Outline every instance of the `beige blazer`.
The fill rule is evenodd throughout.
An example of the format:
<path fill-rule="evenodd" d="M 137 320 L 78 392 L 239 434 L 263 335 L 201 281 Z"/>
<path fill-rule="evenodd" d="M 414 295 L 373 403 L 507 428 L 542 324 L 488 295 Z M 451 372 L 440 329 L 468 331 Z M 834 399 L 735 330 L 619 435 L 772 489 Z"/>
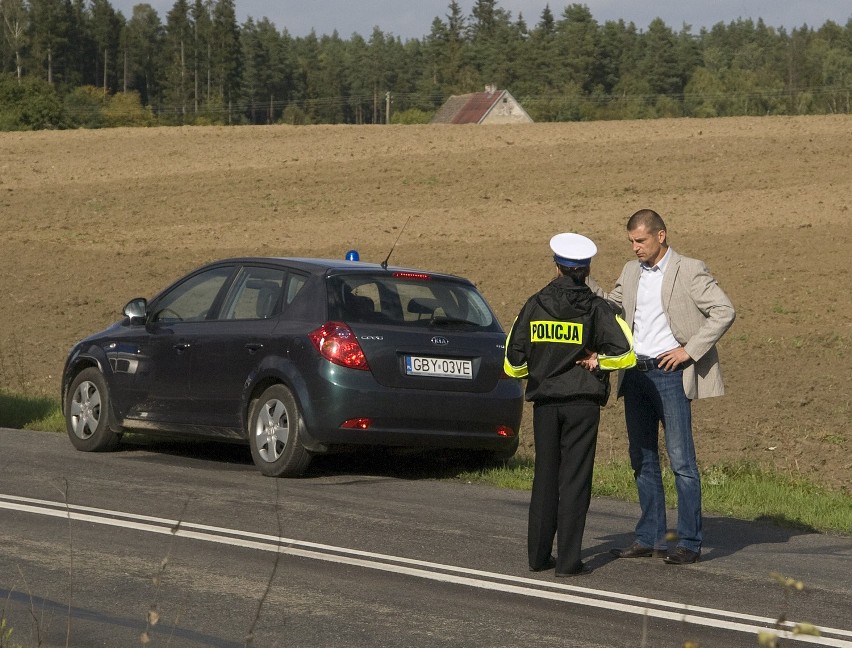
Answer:
<path fill-rule="evenodd" d="M 692 399 L 724 395 L 724 387 L 716 344 L 735 320 L 735 310 L 732 303 L 702 261 L 682 256 L 673 251 L 665 271 L 662 289 L 662 304 L 673 335 L 694 361 L 683 370 L 683 383 L 686 397 Z M 622 308 L 625 320 L 632 330 L 634 319 L 641 262 L 634 260 L 625 265 L 612 293 L 604 293 L 591 277 L 588 284 L 598 294 Z M 619 372 L 618 393 L 621 397 L 623 372 Z"/>

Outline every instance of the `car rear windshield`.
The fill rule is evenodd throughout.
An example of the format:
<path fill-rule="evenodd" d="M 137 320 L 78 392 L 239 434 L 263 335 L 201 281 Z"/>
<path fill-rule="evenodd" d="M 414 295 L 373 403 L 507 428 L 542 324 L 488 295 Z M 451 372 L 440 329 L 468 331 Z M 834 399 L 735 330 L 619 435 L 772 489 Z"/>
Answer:
<path fill-rule="evenodd" d="M 337 275 L 329 278 L 329 310 L 331 319 L 344 321 L 348 323 L 382 323 L 413 327 L 500 331 L 500 326 L 484 299 L 471 284 L 425 274 L 413 273 L 383 273 L 379 274 Z"/>

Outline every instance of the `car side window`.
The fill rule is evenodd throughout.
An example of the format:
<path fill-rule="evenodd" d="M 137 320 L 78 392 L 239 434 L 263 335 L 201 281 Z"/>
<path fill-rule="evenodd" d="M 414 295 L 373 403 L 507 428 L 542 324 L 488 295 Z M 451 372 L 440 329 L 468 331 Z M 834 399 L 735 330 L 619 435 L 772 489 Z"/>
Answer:
<path fill-rule="evenodd" d="M 151 321 L 160 323 L 191 322 L 201 321 L 206 319 L 222 287 L 233 272 L 233 266 L 221 266 L 194 275 L 173 288 L 157 300 L 154 311 L 151 316 Z"/>
<path fill-rule="evenodd" d="M 285 300 L 285 304 L 290 304 L 305 285 L 307 281 L 307 277 L 299 274 L 291 273 L 290 278 L 289 276 Z"/>
<path fill-rule="evenodd" d="M 220 319 L 229 320 L 267 319 L 277 312 L 286 274 L 286 270 L 264 267 L 244 267 L 240 272 L 225 300 Z"/>

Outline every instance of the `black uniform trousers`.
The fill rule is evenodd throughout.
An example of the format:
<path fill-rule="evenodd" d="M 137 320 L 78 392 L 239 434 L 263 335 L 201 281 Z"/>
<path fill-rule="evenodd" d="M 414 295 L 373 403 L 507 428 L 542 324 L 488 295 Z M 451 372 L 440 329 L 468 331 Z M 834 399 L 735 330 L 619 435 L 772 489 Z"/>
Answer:
<path fill-rule="evenodd" d="M 546 564 L 552 551 L 554 537 L 557 536 L 557 555 L 556 572 L 573 572 L 582 567 L 581 551 L 584 528 L 591 497 L 593 467 L 601 406 L 593 400 L 579 399 L 557 403 L 535 404 L 534 411 L 535 468 L 529 513 L 528 532 L 529 567 L 538 568 Z"/>

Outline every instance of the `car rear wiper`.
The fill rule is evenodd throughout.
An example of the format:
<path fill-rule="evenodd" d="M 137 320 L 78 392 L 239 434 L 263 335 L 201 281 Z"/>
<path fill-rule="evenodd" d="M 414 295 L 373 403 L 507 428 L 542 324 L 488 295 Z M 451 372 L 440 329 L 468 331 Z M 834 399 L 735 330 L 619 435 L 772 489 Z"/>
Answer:
<path fill-rule="evenodd" d="M 481 325 L 477 322 L 464 319 L 442 316 L 433 316 L 429 322 L 429 326 L 454 326 L 452 325 L 465 326 L 480 327 Z"/>

